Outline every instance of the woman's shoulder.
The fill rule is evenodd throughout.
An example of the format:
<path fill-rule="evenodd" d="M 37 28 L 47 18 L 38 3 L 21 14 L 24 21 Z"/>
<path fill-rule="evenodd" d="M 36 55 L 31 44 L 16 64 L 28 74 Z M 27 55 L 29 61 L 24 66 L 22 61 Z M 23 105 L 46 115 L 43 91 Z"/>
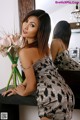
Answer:
<path fill-rule="evenodd" d="M 37 50 L 38 52 L 37 48 L 29 48 L 25 47 L 19 50 L 19 57 L 24 57 L 32 59 L 34 58 L 34 55 L 37 55 Z"/>
<path fill-rule="evenodd" d="M 52 45 L 59 45 L 61 43 L 61 39 L 56 39 L 58 38 L 52 40 Z"/>
<path fill-rule="evenodd" d="M 37 48 L 31 48 L 23 47 L 25 48 L 21 48 L 19 51 L 20 54 L 29 54 L 33 53 L 37 51 Z"/>
<path fill-rule="evenodd" d="M 24 47 L 26 48 L 21 49 L 19 53 L 19 55 L 21 58 L 24 57 L 27 59 L 31 60 L 32 62 L 33 63 L 42 57 L 40 55 L 38 49 L 39 48 L 28 48 Z"/>

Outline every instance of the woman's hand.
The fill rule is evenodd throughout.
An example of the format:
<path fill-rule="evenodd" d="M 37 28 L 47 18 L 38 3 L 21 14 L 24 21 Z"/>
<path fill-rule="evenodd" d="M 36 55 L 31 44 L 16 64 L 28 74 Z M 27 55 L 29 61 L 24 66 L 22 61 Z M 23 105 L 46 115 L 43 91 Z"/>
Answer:
<path fill-rule="evenodd" d="M 24 96 L 24 92 L 26 88 L 22 83 L 21 85 L 19 85 L 15 88 L 14 89 L 10 89 L 2 93 L 2 96 L 9 96 L 17 94 L 23 96 Z"/>
<path fill-rule="evenodd" d="M 21 85 L 19 85 L 15 88 L 15 92 L 19 95 L 24 96 L 24 95 L 26 89 L 26 85 L 25 87 L 22 83 Z"/>
<path fill-rule="evenodd" d="M 15 89 L 10 89 L 2 93 L 2 96 L 9 96 L 17 94 L 16 93 Z"/>

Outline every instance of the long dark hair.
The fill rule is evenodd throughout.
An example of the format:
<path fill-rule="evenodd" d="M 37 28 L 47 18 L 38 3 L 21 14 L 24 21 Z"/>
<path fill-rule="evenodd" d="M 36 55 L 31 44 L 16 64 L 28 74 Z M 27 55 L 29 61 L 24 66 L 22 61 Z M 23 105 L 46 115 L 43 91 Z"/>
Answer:
<path fill-rule="evenodd" d="M 67 44 L 67 48 L 68 47 L 70 39 L 71 33 L 71 29 L 70 24 L 66 21 L 59 21 L 56 25 L 53 31 L 53 39 L 58 38 L 60 38 L 63 42 L 66 46 Z"/>
<path fill-rule="evenodd" d="M 28 17 L 32 16 L 36 16 L 39 20 L 39 27 L 36 38 L 37 42 L 37 44 L 36 44 L 38 48 L 40 53 L 43 54 L 48 54 L 49 51 L 48 46 L 49 37 L 51 29 L 51 23 L 50 16 L 48 15 L 49 14 L 44 11 L 45 10 L 36 9 L 38 10 L 34 10 L 30 11 L 24 19 L 23 22 L 27 21 Z"/>

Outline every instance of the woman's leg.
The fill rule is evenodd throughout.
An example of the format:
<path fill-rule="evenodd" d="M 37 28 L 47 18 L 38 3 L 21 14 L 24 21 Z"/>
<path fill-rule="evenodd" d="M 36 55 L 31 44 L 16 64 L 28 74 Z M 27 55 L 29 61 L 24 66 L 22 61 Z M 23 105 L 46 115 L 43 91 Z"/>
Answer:
<path fill-rule="evenodd" d="M 39 120 L 50 120 L 50 119 L 46 117 L 43 117 Z"/>
<path fill-rule="evenodd" d="M 54 120 L 51 118 L 43 117 L 39 120 Z"/>

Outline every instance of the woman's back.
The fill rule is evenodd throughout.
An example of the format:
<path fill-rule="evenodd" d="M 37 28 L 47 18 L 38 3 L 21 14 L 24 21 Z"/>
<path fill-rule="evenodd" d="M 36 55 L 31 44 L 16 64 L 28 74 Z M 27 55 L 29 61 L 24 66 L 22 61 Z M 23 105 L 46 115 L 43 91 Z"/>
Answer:
<path fill-rule="evenodd" d="M 53 56 L 52 56 L 54 60 L 53 59 L 54 62 L 54 63 L 59 70 L 74 70 L 75 72 L 75 70 L 79 71 L 80 69 L 80 65 L 75 61 L 71 58 L 70 59 L 69 53 L 67 49 L 68 48 L 64 46 L 66 45 L 61 41 L 63 40 L 58 39 L 54 40 L 53 41 L 51 47 L 52 45 L 51 50 Z M 57 49 L 56 51 L 54 50 Z M 54 56 L 55 54 L 55 57 L 54 57 Z"/>
<path fill-rule="evenodd" d="M 61 39 L 54 39 L 51 46 L 51 50 L 52 58 L 54 62 L 54 63 L 59 70 L 69 70 L 76 71 L 74 70 L 80 71 L 80 65 L 70 57 L 69 52 L 67 48 Z"/>
<path fill-rule="evenodd" d="M 80 65 L 75 61 L 71 58 L 70 59 L 69 52 L 68 50 L 65 50 L 57 55 L 55 61 L 54 59 L 54 63 L 59 70 L 67 70 L 76 71 L 80 71 Z"/>

